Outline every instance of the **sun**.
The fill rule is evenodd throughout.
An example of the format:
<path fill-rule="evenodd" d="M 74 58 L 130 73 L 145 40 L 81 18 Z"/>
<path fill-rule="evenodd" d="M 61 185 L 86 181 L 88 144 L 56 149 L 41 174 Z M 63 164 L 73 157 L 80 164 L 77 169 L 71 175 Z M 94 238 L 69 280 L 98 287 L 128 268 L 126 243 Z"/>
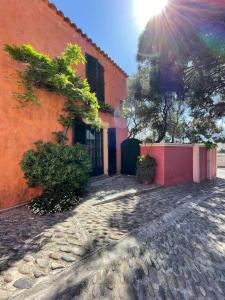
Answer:
<path fill-rule="evenodd" d="M 159 14 L 163 11 L 166 6 L 168 2 L 168 0 L 133 0 L 134 2 L 134 10 L 135 18 L 137 21 L 138 25 L 142 27 L 143 28 L 151 18 Z"/>

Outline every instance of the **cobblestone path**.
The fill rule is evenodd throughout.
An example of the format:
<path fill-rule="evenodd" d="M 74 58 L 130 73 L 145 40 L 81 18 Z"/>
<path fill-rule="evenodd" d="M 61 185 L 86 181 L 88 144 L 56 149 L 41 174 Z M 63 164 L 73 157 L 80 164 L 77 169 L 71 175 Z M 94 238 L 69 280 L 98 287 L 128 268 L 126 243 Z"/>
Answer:
<path fill-rule="evenodd" d="M 157 239 L 144 238 L 141 233 L 132 233 L 132 231 L 144 225 L 161 219 L 164 215 L 172 212 L 186 204 L 216 193 L 224 192 L 225 182 L 222 178 L 211 182 L 206 182 L 199 185 L 192 184 L 154 191 L 137 196 L 130 197 L 97 206 L 93 206 L 90 199 L 72 211 L 62 214 L 41 217 L 32 215 L 25 207 L 9 211 L 0 215 L 0 271 L 0 299 L 6 299 L 11 295 L 16 293 L 21 289 L 29 289 L 36 283 L 48 281 L 49 275 L 58 273 L 72 264 L 78 263 L 82 258 L 91 253 L 122 238 L 130 232 L 128 240 L 132 238 L 134 254 L 127 254 L 127 249 L 119 251 L 121 258 L 116 260 L 111 267 L 109 259 L 101 260 L 102 265 L 97 268 L 94 262 L 95 270 L 100 269 L 96 274 L 94 281 L 85 280 L 84 286 L 68 291 L 66 288 L 64 298 L 56 297 L 42 299 L 72 299 L 79 294 L 82 299 L 108 299 L 132 299 L 131 295 L 139 299 L 157 298 L 162 299 L 167 299 L 167 293 L 177 293 L 174 299 L 187 299 L 181 297 L 201 295 L 205 297 L 210 294 L 222 300 L 221 291 L 224 292 L 222 266 L 221 261 L 223 257 L 219 250 L 223 243 L 223 233 L 217 234 L 215 226 L 223 221 L 222 215 L 224 210 L 223 194 L 218 194 L 217 198 L 205 201 L 198 212 L 193 211 L 185 217 L 178 227 L 160 235 Z M 198 262 L 193 255 L 195 246 L 200 259 L 214 267 L 214 260 L 218 259 L 220 278 L 213 268 L 211 275 L 217 278 L 215 287 L 209 291 L 206 281 L 198 285 L 194 279 L 193 285 L 198 286 L 196 293 L 192 292 L 195 288 L 186 286 L 189 279 L 184 276 L 192 276 L 192 264 L 196 265 L 196 272 L 203 274 L 202 267 L 198 271 Z M 167 289 L 166 275 L 160 275 L 161 270 L 167 274 L 175 274 L 167 277 L 172 279 L 171 288 Z M 208 213 L 213 215 L 214 221 L 203 216 Z M 212 253 L 208 249 L 209 240 L 211 241 Z M 120 274 L 127 273 L 128 277 L 120 278 Z M 151 293 L 146 290 L 147 286 L 153 287 Z M 151 273 L 154 280 L 148 278 Z M 174 286 L 177 279 L 179 286 Z M 182 289 L 179 285 L 184 281 Z M 104 270 L 104 260 L 107 266 Z M 120 288 L 115 289 L 118 283 Z M 210 252 L 209 258 L 206 253 Z M 146 262 L 144 256 L 148 257 Z M 119 290 L 122 294 L 118 296 Z M 185 264 L 186 269 L 182 270 Z"/>

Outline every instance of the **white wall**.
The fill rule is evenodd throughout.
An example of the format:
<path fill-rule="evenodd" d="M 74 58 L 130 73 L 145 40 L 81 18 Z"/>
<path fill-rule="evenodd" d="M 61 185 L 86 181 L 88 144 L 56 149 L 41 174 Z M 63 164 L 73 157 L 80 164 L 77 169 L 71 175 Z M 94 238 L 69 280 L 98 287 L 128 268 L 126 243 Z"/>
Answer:
<path fill-rule="evenodd" d="M 221 154 L 217 153 L 217 166 L 220 167 L 225 167 L 225 154 Z"/>

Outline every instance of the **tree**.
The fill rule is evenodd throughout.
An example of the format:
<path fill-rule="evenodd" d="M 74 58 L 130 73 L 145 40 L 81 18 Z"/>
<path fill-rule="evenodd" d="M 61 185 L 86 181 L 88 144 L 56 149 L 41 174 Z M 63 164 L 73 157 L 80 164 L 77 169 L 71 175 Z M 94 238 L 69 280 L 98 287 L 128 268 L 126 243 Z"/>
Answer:
<path fill-rule="evenodd" d="M 134 76 L 129 78 L 128 81 L 128 100 L 123 107 L 123 112 L 127 120 L 127 122 L 129 133 L 129 138 L 134 138 L 138 135 L 141 135 L 146 128 L 146 124 L 143 123 L 142 120 L 140 113 L 142 108 L 143 103 L 142 102 L 143 92 L 146 87 L 146 83 L 148 83 L 148 71 L 143 68 L 139 68 L 138 72 Z"/>
<path fill-rule="evenodd" d="M 178 76 L 180 69 L 178 65 L 173 65 L 173 74 L 167 72 L 173 63 L 172 61 L 168 60 L 166 64 L 161 64 L 161 60 L 157 57 L 152 59 L 152 60 L 139 65 L 137 74 L 130 79 L 129 86 L 129 92 L 127 114 L 130 136 L 134 137 L 138 135 L 152 142 L 160 142 L 165 139 L 170 139 L 171 142 L 174 142 L 176 138 L 181 138 L 183 131 L 180 123 L 182 115 L 184 111 L 183 104 L 183 84 L 179 81 Z"/>
<path fill-rule="evenodd" d="M 139 63 L 153 65 L 154 61 L 154 57 L 158 57 L 160 61 L 161 78 L 165 77 L 171 93 L 177 93 L 177 87 L 171 81 L 169 76 L 177 75 L 179 89 L 184 92 L 183 99 L 186 110 L 185 114 L 186 119 L 182 127 L 185 127 L 185 137 L 191 141 L 197 141 L 212 138 L 216 140 L 222 129 L 218 127 L 218 120 L 225 116 L 225 39 L 224 35 L 225 29 L 225 6 L 217 1 L 189 0 L 170 0 L 166 9 L 161 15 L 150 20 L 140 38 L 137 58 Z M 180 72 L 174 74 L 174 67 L 178 64 Z M 164 84 L 164 80 L 158 81 L 162 87 Z M 175 104 L 178 98 L 174 96 L 173 100 Z M 162 89 L 164 95 L 166 90 Z"/>

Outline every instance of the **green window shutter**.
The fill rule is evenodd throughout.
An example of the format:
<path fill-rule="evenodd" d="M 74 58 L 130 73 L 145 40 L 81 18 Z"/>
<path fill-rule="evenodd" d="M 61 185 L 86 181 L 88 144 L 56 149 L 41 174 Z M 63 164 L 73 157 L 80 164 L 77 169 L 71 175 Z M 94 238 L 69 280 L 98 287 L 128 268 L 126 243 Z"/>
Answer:
<path fill-rule="evenodd" d="M 102 65 L 100 64 L 96 58 L 88 54 L 86 54 L 86 77 L 91 89 L 91 91 L 96 93 L 97 98 L 99 102 L 104 102 L 104 69 Z"/>
<path fill-rule="evenodd" d="M 104 87 L 105 86 L 104 79 L 104 70 L 103 66 L 99 63 L 98 64 L 98 99 L 99 101 L 104 103 L 105 102 Z"/>
<path fill-rule="evenodd" d="M 93 56 L 86 54 L 86 77 L 91 89 L 91 92 L 95 92 L 97 95 L 97 72 L 97 63 L 98 63 L 96 59 Z"/>

